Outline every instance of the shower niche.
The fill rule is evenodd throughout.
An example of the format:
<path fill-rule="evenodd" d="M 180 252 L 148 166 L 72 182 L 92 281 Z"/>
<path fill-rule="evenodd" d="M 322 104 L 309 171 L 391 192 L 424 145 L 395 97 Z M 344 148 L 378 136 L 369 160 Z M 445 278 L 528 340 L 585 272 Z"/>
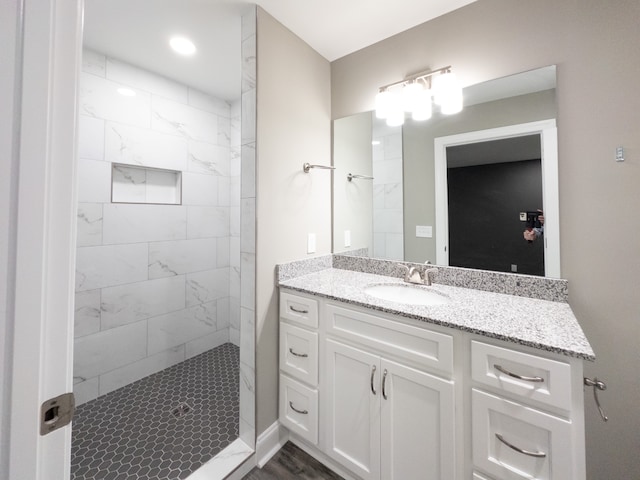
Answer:
<path fill-rule="evenodd" d="M 177 171 L 146 167 L 138 167 L 129 165 L 113 163 L 111 177 L 111 203 L 131 203 L 177 205 L 182 204 L 182 173 Z"/>

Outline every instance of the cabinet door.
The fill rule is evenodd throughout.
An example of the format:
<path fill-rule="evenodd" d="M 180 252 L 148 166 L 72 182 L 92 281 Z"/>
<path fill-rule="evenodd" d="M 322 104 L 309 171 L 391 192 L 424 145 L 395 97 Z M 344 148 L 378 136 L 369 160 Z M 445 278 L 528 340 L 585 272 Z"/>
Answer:
<path fill-rule="evenodd" d="M 381 363 L 382 376 L 381 391 L 381 464 L 382 478 L 386 480 L 450 480 L 455 478 L 454 435 L 454 393 L 453 382 L 445 380 L 397 363 L 384 359 Z"/>
<path fill-rule="evenodd" d="M 379 418 L 380 398 L 380 357 L 328 339 L 325 344 L 325 361 L 327 384 L 321 391 L 321 400 L 326 417 L 323 421 L 323 426 L 327 431 L 325 446 L 325 453 L 344 466 L 365 480 L 378 480 L 380 476 L 380 422 Z"/>

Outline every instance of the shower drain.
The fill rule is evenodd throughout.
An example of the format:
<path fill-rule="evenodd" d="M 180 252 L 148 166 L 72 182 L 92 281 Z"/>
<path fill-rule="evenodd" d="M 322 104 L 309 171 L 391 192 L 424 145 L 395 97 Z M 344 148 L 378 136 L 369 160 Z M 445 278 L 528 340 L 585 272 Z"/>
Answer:
<path fill-rule="evenodd" d="M 186 403 L 182 403 L 172 410 L 172 413 L 174 417 L 181 417 L 187 414 L 191 411 L 192 408 Z"/>

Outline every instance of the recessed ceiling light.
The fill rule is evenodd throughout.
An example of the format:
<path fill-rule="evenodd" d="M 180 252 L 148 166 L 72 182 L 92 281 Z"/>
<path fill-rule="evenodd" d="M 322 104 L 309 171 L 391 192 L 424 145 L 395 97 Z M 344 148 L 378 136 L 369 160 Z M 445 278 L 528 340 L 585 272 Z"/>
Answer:
<path fill-rule="evenodd" d="M 373 147 L 374 146 L 380 145 L 381 142 L 377 140 L 373 140 L 372 143 Z"/>
<path fill-rule="evenodd" d="M 173 50 L 178 53 L 182 55 L 192 55 L 196 52 L 196 48 L 192 41 L 185 37 L 175 36 L 170 39 L 170 45 Z"/>
<path fill-rule="evenodd" d="M 129 88 L 123 87 L 121 87 L 117 89 L 117 91 L 118 93 L 124 96 L 129 96 L 131 97 L 136 95 L 136 92 L 133 90 Z"/>

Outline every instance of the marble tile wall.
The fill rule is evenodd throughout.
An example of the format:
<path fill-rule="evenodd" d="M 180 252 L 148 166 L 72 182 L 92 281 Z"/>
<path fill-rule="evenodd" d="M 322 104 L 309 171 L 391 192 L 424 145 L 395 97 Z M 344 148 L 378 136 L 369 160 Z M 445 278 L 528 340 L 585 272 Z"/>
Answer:
<path fill-rule="evenodd" d="M 245 200 L 248 215 L 252 205 L 248 198 L 240 200 L 241 150 L 240 99 L 233 105 L 149 72 L 93 51 L 84 51 L 80 85 L 79 178 L 74 371 L 75 393 L 79 404 L 95 398 L 231 340 L 239 347 L 241 340 L 241 213 Z M 182 185 L 181 205 L 145 204 L 150 199 L 161 198 L 164 193 L 150 190 L 154 184 L 166 190 L 163 178 L 155 179 L 153 169 L 166 169 L 180 173 Z M 121 166 L 113 170 L 114 177 L 139 203 L 111 203 L 113 163 Z M 134 97 L 120 95 L 116 90 L 125 86 L 136 93 Z"/>
<path fill-rule="evenodd" d="M 403 235 L 403 203 L 402 166 L 402 134 L 401 127 L 391 127 L 374 125 L 372 140 L 379 142 L 373 146 L 373 257 L 395 260 L 403 260 L 404 256 Z"/>

